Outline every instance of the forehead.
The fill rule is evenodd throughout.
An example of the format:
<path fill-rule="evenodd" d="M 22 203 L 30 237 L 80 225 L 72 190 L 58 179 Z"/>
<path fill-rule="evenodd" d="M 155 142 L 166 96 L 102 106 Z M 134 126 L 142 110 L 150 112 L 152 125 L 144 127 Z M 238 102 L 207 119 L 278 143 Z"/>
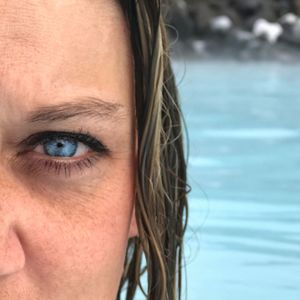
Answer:
<path fill-rule="evenodd" d="M 124 18 L 117 2 L 112 0 L 100 0 L 96 1 L 88 0 L 29 0 L 25 1 L 15 0 L 0 0 L 0 88 L 6 88 L 19 86 L 19 90 L 30 92 L 40 90 L 49 92 L 64 86 L 71 86 L 81 88 L 88 87 L 109 90 L 119 89 L 125 78 L 128 78 L 128 71 L 131 67 L 129 40 Z"/>

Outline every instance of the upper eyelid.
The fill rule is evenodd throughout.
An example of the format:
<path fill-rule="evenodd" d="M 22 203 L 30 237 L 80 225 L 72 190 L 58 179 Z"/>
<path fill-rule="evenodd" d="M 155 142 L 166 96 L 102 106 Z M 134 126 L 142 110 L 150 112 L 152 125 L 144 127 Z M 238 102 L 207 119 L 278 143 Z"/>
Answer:
<path fill-rule="evenodd" d="M 44 131 L 42 132 L 36 133 L 31 135 L 22 141 L 21 143 L 27 144 L 28 145 L 32 145 L 37 143 L 43 140 L 52 139 L 61 137 L 65 137 L 77 139 L 82 139 L 82 137 L 89 137 L 88 135 L 80 133 L 69 132 L 59 131 Z"/>

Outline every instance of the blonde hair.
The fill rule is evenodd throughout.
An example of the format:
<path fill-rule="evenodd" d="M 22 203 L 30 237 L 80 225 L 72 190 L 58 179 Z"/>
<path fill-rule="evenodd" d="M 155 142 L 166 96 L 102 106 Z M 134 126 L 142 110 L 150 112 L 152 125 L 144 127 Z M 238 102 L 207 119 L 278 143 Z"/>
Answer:
<path fill-rule="evenodd" d="M 138 150 L 137 191 L 135 209 L 139 235 L 129 241 L 123 277 L 121 281 L 118 300 L 121 296 L 121 291 L 125 289 L 126 300 L 132 300 L 140 283 L 141 277 L 145 270 L 147 277 L 147 288 L 144 292 L 147 300 L 173 300 L 181 298 L 183 240 L 187 219 L 187 199 L 186 166 L 183 147 L 182 121 L 174 75 L 170 64 L 168 44 L 165 26 L 162 16 L 160 0 L 121 0 L 120 4 L 127 19 L 130 32 L 135 65 L 135 85 L 138 140 Z M 145 260 L 147 265 L 143 269 L 142 256 Z"/>

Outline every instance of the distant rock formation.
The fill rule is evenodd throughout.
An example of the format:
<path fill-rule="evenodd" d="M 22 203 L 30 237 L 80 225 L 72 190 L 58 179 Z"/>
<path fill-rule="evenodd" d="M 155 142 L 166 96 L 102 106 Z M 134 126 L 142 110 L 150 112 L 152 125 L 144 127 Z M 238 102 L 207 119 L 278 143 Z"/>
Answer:
<path fill-rule="evenodd" d="M 189 55 L 194 55 L 202 57 L 208 57 L 213 55 L 231 56 L 248 59 L 254 58 L 258 59 L 273 58 L 287 59 L 300 58 L 300 8 L 300 0 L 168 0 L 169 5 L 166 11 L 166 16 L 171 40 L 179 40 L 176 44 L 178 49 Z"/>
<path fill-rule="evenodd" d="M 279 38 L 283 33 L 283 27 L 278 23 L 271 23 L 264 19 L 259 19 L 257 20 L 256 20 L 253 26 L 253 32 L 255 36 L 255 37 L 259 38 L 261 37 L 271 44 L 273 44 L 277 42 Z"/>

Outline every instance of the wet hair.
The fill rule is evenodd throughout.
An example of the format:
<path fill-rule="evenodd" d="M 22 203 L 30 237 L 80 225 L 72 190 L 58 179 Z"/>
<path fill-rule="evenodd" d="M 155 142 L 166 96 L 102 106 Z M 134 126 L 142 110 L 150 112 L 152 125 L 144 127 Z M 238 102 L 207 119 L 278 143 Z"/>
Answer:
<path fill-rule="evenodd" d="M 165 25 L 162 14 L 161 0 L 120 0 L 120 4 L 126 17 L 130 33 L 135 69 L 135 98 L 138 138 L 138 164 L 137 169 L 135 211 L 139 235 L 129 240 L 125 262 L 124 270 L 117 299 L 121 299 L 121 294 L 127 300 L 133 300 L 137 290 L 141 288 L 147 300 L 170 300 L 181 299 L 182 278 L 183 239 L 187 221 L 187 198 L 186 165 L 183 146 L 183 130 L 181 113 L 178 101 L 178 95 L 174 77 L 169 58 L 169 46 L 167 38 Z M 144 273 L 147 282 L 145 290 L 142 286 L 141 278 Z"/>

